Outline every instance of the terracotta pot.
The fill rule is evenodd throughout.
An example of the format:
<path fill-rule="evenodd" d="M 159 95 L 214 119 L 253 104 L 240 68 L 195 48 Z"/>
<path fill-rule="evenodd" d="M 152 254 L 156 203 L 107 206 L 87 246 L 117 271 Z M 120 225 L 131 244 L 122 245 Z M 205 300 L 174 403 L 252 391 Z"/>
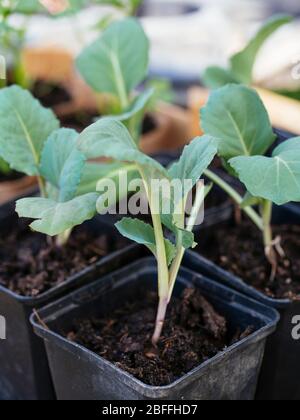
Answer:
<path fill-rule="evenodd" d="M 0 183 L 0 204 L 4 204 L 6 202 L 11 200 L 32 190 L 32 189 L 36 184 L 36 179 L 37 178 L 33 177 L 26 176 L 19 179 L 13 181 L 1 182 Z"/>
<path fill-rule="evenodd" d="M 52 46 L 44 47 L 28 47 L 24 49 L 22 56 L 24 67 L 30 79 L 50 82 L 55 83 L 62 83 L 69 79 L 73 73 L 74 60 L 71 54 L 64 49 Z"/>
<path fill-rule="evenodd" d="M 192 138 L 204 134 L 201 128 L 200 113 L 201 108 L 205 106 L 209 97 L 209 90 L 198 86 L 194 86 L 189 89 L 187 95 L 187 102 L 189 113 L 189 117 L 190 137 Z"/>

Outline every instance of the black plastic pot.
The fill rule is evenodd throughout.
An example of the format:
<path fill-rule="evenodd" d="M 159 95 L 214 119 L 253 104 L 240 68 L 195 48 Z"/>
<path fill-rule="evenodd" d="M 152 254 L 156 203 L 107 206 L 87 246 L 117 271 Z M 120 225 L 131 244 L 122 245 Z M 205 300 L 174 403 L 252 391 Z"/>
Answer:
<path fill-rule="evenodd" d="M 122 266 L 136 257 L 139 247 L 131 246 L 123 250 L 109 255 L 80 273 L 68 279 L 62 284 L 34 298 L 22 297 L 10 291 L 4 287 L 0 286 L 0 315 L 6 318 L 6 340 L 0 340 L 0 400 L 51 400 L 55 397 L 47 359 L 44 344 L 34 333 L 30 324 L 29 319 L 33 309 L 37 309 L 59 298 L 70 291 L 92 281 L 97 276 L 104 275 Z M 18 222 L 14 209 L 14 203 L 10 203 L 0 208 L 0 231 L 3 236 L 8 232 L 11 226 Z M 113 241 L 116 237 L 117 231 L 96 218 L 93 222 L 87 223 L 85 229 L 92 229 L 96 232 L 107 232 Z"/>
<path fill-rule="evenodd" d="M 203 274 L 219 282 L 232 288 L 245 295 L 279 311 L 281 318 L 277 331 L 268 340 L 258 388 L 257 397 L 258 400 L 300 400 L 300 340 L 293 339 L 292 334 L 293 328 L 296 326 L 292 324 L 293 316 L 300 316 L 300 296 L 298 301 L 283 300 L 270 298 L 263 293 L 248 285 L 241 279 L 225 271 L 205 258 L 193 252 L 186 254 L 185 265 L 191 269 L 199 271 Z M 274 212 L 274 223 L 279 224 L 285 223 L 300 224 L 300 210 L 298 206 L 292 204 L 281 207 L 275 207 Z"/>
<path fill-rule="evenodd" d="M 36 333 L 45 340 L 51 370 L 56 391 L 59 400 L 253 400 L 267 336 L 273 332 L 279 319 L 277 312 L 192 271 L 182 269 L 179 276 L 175 293 L 180 294 L 185 287 L 198 287 L 220 313 L 224 314 L 228 320 L 231 334 L 238 328 L 243 329 L 253 325 L 255 332 L 245 339 L 227 349 L 168 386 L 160 387 L 148 386 L 87 349 L 64 338 L 59 332 L 72 330 L 74 320 L 90 317 L 103 317 L 132 299 L 139 299 L 148 290 L 155 290 L 157 286 L 157 271 L 155 258 L 146 257 L 79 290 L 40 311 L 40 315 L 48 328 L 43 327 L 35 315 L 30 318 Z"/>

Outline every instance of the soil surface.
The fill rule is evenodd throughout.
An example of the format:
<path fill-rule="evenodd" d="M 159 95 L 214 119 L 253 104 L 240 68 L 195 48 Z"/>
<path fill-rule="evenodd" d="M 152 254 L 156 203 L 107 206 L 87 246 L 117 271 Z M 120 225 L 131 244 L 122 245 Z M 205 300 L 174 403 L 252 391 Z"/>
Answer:
<path fill-rule="evenodd" d="M 253 330 L 249 328 L 242 334 L 238 331 L 234 338 L 229 338 L 226 319 L 217 313 L 208 301 L 196 289 L 186 289 L 180 299 L 173 299 L 169 308 L 162 336 L 157 350 L 151 344 L 151 338 L 153 333 L 157 307 L 157 296 L 153 293 L 149 293 L 145 299 L 126 304 L 123 308 L 111 314 L 109 318 L 103 319 L 88 319 L 75 323 L 72 331 L 65 334 L 69 340 L 76 342 L 103 357 L 147 384 L 155 386 L 168 385 L 223 350 L 229 345 L 249 335 Z"/>
<path fill-rule="evenodd" d="M 227 202 L 230 203 L 230 199 L 224 194 L 216 187 L 213 187 L 212 191 L 211 191 L 205 199 L 204 206 L 204 210 L 209 209 L 220 206 L 224 205 L 226 201 Z"/>
<path fill-rule="evenodd" d="M 240 225 L 230 225 L 226 224 L 203 231 L 200 236 L 196 239 L 199 244 L 196 250 L 226 270 L 238 276 L 246 282 L 273 298 L 286 298 L 294 300 L 300 300 L 300 226 L 294 225 L 283 225 L 274 227 L 273 232 L 274 238 L 281 237 L 281 246 L 285 254 L 284 258 L 278 258 L 279 263 L 276 277 L 274 281 L 271 281 L 271 270 L 270 265 L 265 257 L 261 234 L 254 225 L 244 220 Z"/>
<path fill-rule="evenodd" d="M 32 93 L 34 97 L 38 99 L 44 107 L 51 108 L 57 105 L 67 102 L 71 100 L 69 93 L 63 88 L 59 86 L 53 84 L 47 83 L 40 81 L 36 81 L 32 89 Z"/>
<path fill-rule="evenodd" d="M 35 297 L 64 282 L 68 277 L 77 273 L 86 267 L 94 263 L 111 252 L 124 246 L 123 238 L 120 238 L 120 244 L 103 234 L 96 237 L 86 229 L 79 228 L 75 229 L 67 245 L 63 247 L 56 246 L 52 240 L 47 240 L 46 236 L 32 231 L 25 225 L 22 227 L 16 228 L 7 235 L 3 235 L 0 240 L 0 284 L 12 291 L 20 295 L 30 297 Z"/>

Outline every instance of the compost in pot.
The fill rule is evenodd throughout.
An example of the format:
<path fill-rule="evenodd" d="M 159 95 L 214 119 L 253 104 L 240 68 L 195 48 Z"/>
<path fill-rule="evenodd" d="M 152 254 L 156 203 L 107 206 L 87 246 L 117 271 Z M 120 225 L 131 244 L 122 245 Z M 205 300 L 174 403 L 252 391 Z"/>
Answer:
<path fill-rule="evenodd" d="M 155 324 L 155 313 L 157 302 L 156 294 L 150 293 L 137 301 L 129 302 L 105 319 L 89 319 L 81 320 L 74 324 L 74 329 L 66 335 L 69 340 L 74 341 L 93 351 L 139 379 L 144 383 L 155 386 L 163 386 L 173 382 L 232 344 L 250 335 L 254 330 L 250 327 L 243 332 L 237 331 L 233 338 L 228 332 L 226 319 L 215 311 L 212 305 L 195 289 L 186 289 L 180 298 L 174 298 L 167 314 L 164 331 L 157 348 L 152 347 L 151 338 Z"/>
<path fill-rule="evenodd" d="M 95 235 L 87 229 L 79 228 L 75 229 L 68 242 L 63 246 L 57 246 L 54 240 L 38 233 L 33 233 L 25 223 L 19 223 L 6 235 L 0 239 L 0 284 L 12 291 L 20 295 L 30 297 L 35 297 L 62 283 L 70 277 L 98 261 L 102 258 L 114 251 L 122 248 L 126 242 L 120 238 L 119 240 L 110 238 L 105 234 Z"/>
<path fill-rule="evenodd" d="M 300 230 L 300 226 L 296 225 L 284 225 L 274 226 L 273 230 L 276 237 L 281 237 L 281 247 L 284 252 L 283 257 L 279 259 L 276 275 L 274 279 L 271 278 L 271 267 L 264 255 L 263 242 L 258 240 L 257 228 L 248 221 L 244 221 L 240 224 L 226 224 L 215 226 L 201 234 L 198 239 L 199 247 L 195 250 L 197 251 L 226 270 L 241 278 L 249 284 L 273 298 L 284 299 L 299 299 L 300 291 L 300 278 L 299 274 L 300 270 L 300 242 L 299 238 Z"/>

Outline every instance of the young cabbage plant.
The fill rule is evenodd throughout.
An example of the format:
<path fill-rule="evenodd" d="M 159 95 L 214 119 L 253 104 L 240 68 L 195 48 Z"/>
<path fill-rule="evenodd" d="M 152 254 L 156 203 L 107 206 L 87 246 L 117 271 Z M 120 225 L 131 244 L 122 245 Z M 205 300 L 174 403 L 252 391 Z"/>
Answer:
<path fill-rule="evenodd" d="M 0 89 L 0 156 L 15 170 L 24 174 L 37 177 L 40 191 L 40 197 L 26 198 L 18 201 L 16 209 L 20 217 L 40 218 L 30 226 L 35 230 L 54 236 L 58 235 L 57 244 L 63 244 L 68 238 L 72 228 L 93 217 L 96 213 L 95 207 L 98 196 L 95 192 L 95 185 L 104 166 L 100 164 L 91 164 L 87 162 L 85 156 L 77 148 L 78 134 L 75 130 L 59 128 L 59 122 L 52 111 L 43 107 L 29 92 L 17 86 Z M 115 165 L 105 165 L 106 176 L 117 169 Z"/>
<path fill-rule="evenodd" d="M 203 83 L 208 87 L 212 89 L 219 88 L 230 83 L 240 83 L 248 85 L 251 85 L 253 81 L 253 71 L 257 56 L 259 52 L 267 40 L 280 28 L 284 25 L 292 21 L 292 17 L 285 15 L 275 15 L 265 23 L 244 49 L 230 58 L 230 65 L 228 69 L 215 66 L 207 68 L 202 78 Z"/>
<path fill-rule="evenodd" d="M 185 212 L 187 199 L 190 191 L 196 184 L 213 159 L 217 151 L 214 139 L 208 136 L 197 138 L 185 148 L 179 161 L 175 163 L 167 170 L 150 157 L 141 152 L 125 126 L 120 122 L 113 119 L 102 119 L 88 128 L 79 136 L 78 147 L 89 160 L 100 156 L 131 164 L 141 176 L 152 216 L 152 226 L 138 219 L 125 218 L 115 225 L 119 232 L 128 238 L 148 247 L 157 259 L 158 271 L 159 304 L 155 329 L 152 340 L 153 344 L 157 345 L 161 335 L 167 310 L 185 251 L 187 249 L 195 245 L 192 231 L 204 199 L 203 188 L 198 191 L 189 217 L 186 222 Z M 103 180 L 100 180 L 97 189 L 100 194 L 97 203 L 97 210 L 101 214 L 106 205 L 102 194 Z M 174 243 L 164 237 L 164 226 L 174 234 L 176 239 Z M 156 180 L 167 186 L 167 194 L 163 193 L 157 186 Z M 173 189 L 174 183 L 179 182 L 181 189 Z M 190 181 L 186 186 L 185 181 Z"/>
<path fill-rule="evenodd" d="M 149 42 L 145 34 L 143 29 L 136 19 L 132 18 L 127 19 L 111 24 L 101 35 L 98 39 L 85 49 L 79 56 L 76 63 L 77 68 L 82 77 L 95 92 L 109 98 L 109 105 L 107 109 L 102 109 L 102 114 L 111 115 L 126 125 L 137 144 L 140 137 L 143 119 L 154 92 L 152 88 L 147 89 L 139 93 L 136 92 L 137 88 L 147 75 L 149 59 Z"/>
<path fill-rule="evenodd" d="M 278 256 L 283 254 L 279 239 L 273 237 L 271 224 L 272 218 L 272 204 L 282 205 L 292 201 L 300 202 L 300 137 L 296 137 L 286 141 L 275 148 L 270 157 L 267 153 L 276 140 L 267 112 L 257 93 L 250 88 L 240 85 L 229 85 L 213 92 L 206 106 L 201 112 L 201 121 L 205 133 L 218 138 L 218 154 L 223 160 L 225 168 L 245 185 L 247 192 L 244 198 L 220 177 L 208 170 L 205 173 L 208 178 L 223 188 L 249 217 L 262 233 L 266 256 L 272 267 L 272 279 L 276 274 Z"/>

